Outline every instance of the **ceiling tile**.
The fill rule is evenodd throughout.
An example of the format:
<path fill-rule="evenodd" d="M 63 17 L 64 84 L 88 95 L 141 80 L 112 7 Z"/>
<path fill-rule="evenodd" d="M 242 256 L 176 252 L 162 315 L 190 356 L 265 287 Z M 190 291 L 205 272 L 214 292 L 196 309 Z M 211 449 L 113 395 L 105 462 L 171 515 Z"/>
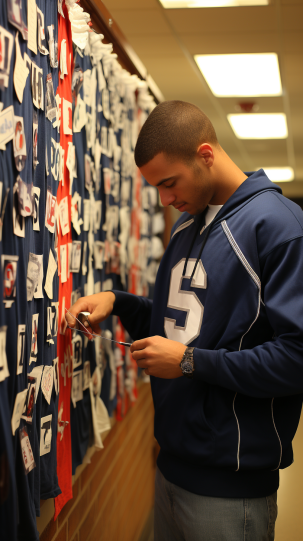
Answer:
<path fill-rule="evenodd" d="M 196 33 L 211 34 L 214 32 L 218 33 L 222 32 L 225 34 L 230 33 L 251 31 L 270 32 L 276 29 L 276 13 L 275 6 L 271 6 L 256 7 L 201 9 L 167 10 L 167 16 L 176 31 L 180 33 Z"/>
<path fill-rule="evenodd" d="M 111 14 L 126 36 L 131 35 L 153 35 L 169 33 L 170 35 L 170 28 L 165 19 L 161 11 L 157 9 L 133 10 L 111 10 Z M 136 53 L 140 55 L 140 51 Z"/>
<path fill-rule="evenodd" d="M 113 16 L 113 10 L 135 10 L 150 9 L 157 8 L 158 4 L 157 0 L 101 0 Z"/>
<path fill-rule="evenodd" d="M 303 30 L 303 5 L 289 5 L 281 6 L 281 22 L 283 30 L 289 31 L 290 30 Z"/>
<path fill-rule="evenodd" d="M 167 58 L 171 56 L 175 57 L 177 52 L 181 53 L 180 52 L 177 40 L 174 36 L 166 34 L 165 35 L 159 34 L 157 36 L 143 35 L 136 35 L 132 34 L 128 36 L 131 44 L 135 51 L 140 51 L 140 57 L 143 62 L 145 62 L 145 58 Z"/>
<path fill-rule="evenodd" d="M 276 31 L 267 33 L 257 32 L 241 32 L 234 33 L 221 33 L 213 32 L 211 35 L 202 33 L 182 33 L 180 36 L 184 44 L 192 55 L 197 54 L 225 54 L 248 53 L 271 52 L 278 52 L 280 44 L 279 36 Z"/>

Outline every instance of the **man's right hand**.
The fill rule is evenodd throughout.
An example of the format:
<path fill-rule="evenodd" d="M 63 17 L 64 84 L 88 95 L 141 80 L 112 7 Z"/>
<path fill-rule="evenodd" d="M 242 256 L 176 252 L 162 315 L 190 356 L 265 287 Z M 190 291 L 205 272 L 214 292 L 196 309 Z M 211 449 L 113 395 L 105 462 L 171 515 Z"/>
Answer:
<path fill-rule="evenodd" d="M 85 320 L 84 324 L 89 333 L 101 334 L 101 330 L 99 327 L 99 323 L 106 319 L 112 312 L 115 300 L 115 296 L 113 292 L 109 291 L 107 292 L 103 292 L 81 298 L 69 309 L 70 315 L 67 311 L 65 315 L 67 323 L 70 328 L 77 328 L 77 321 L 73 318 L 78 316 L 80 312 L 89 312 L 89 317 L 88 315 L 89 323 Z"/>

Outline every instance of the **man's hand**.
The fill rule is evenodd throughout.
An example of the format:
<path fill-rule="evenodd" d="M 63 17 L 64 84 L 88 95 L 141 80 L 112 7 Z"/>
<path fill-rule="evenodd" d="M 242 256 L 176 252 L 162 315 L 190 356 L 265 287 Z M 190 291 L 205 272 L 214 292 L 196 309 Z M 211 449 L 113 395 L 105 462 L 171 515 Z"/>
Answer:
<path fill-rule="evenodd" d="M 89 324 L 86 320 L 84 324 L 89 333 L 101 334 L 101 331 L 99 327 L 99 323 L 106 319 L 112 312 L 115 299 L 115 296 L 113 292 L 108 291 L 89 296 L 83 297 L 77 300 L 77 301 L 69 310 L 70 314 L 66 312 L 65 316 L 68 326 L 72 328 L 77 328 L 78 324 L 74 317 L 78 317 L 79 312 L 89 312 Z"/>
<path fill-rule="evenodd" d="M 145 369 L 145 374 L 167 379 L 173 379 L 182 376 L 182 372 L 180 366 L 179 366 L 186 348 L 184 344 L 158 336 L 151 337 L 136 341 L 131 345 L 130 352 L 140 368 Z"/>

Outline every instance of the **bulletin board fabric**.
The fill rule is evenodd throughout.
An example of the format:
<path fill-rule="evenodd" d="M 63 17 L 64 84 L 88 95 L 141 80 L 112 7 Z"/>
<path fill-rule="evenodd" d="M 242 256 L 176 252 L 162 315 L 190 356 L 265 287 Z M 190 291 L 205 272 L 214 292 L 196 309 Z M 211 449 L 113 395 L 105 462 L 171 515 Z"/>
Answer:
<path fill-rule="evenodd" d="M 102 450 L 102 434 L 110 428 L 109 418 L 114 415 L 121 421 L 137 396 L 137 367 L 128 349 L 110 340 L 131 341 L 118 318 L 113 316 L 101 324 L 102 334 L 91 342 L 80 332 L 66 328 L 65 311 L 81 296 L 115 288 L 146 296 L 151 295 L 159 260 L 163 252 L 161 237 L 164 225 L 156 190 L 148 185 L 135 167 L 133 155 L 138 132 L 145 119 L 155 105 L 145 83 L 122 69 L 110 44 L 103 44 L 102 37 L 89 30 L 87 15 L 79 16 L 83 11 L 73 0 L 65 3 L 57 0 L 5 0 L 0 7 L 0 274 L 1 281 L 0 296 L 0 509 L 1 540 L 39 540 L 35 517 L 40 515 L 40 500 L 55 498 L 55 519 L 72 495 L 72 476 L 91 445 Z M 79 21 L 85 27 L 82 33 L 76 31 Z"/>

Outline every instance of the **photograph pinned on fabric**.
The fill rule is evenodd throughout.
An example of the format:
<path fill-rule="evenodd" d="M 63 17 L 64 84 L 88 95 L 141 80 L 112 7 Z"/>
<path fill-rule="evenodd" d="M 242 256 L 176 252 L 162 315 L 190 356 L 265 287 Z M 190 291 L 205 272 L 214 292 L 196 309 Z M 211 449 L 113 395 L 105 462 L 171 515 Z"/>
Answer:
<path fill-rule="evenodd" d="M 24 359 L 25 345 L 25 341 L 26 325 L 24 324 L 20 324 L 22 325 L 18 325 L 17 346 L 17 365 L 16 374 L 18 375 L 22 373 L 23 373 Z"/>
<path fill-rule="evenodd" d="M 53 281 L 57 268 L 57 263 L 52 252 L 51 248 L 50 247 L 48 264 L 46 277 L 45 282 L 44 289 L 50 299 L 53 299 Z"/>
<path fill-rule="evenodd" d="M 0 45 L 1 49 L 0 60 L 0 88 L 4 91 L 4 87 L 8 88 L 10 70 L 13 45 L 14 40 L 13 35 L 0 25 Z"/>
<path fill-rule="evenodd" d="M 36 402 L 36 378 L 31 375 L 27 376 L 28 385 L 27 394 L 24 406 L 24 409 L 21 418 L 25 420 L 27 423 L 32 424 L 33 418 L 33 416 L 34 406 Z"/>
<path fill-rule="evenodd" d="M 73 368 L 75 369 L 82 365 L 82 339 L 81 335 L 78 334 L 73 337 L 72 342 L 73 362 Z"/>
<path fill-rule="evenodd" d="M 80 241 L 73 241 L 72 244 L 71 251 L 71 255 L 70 272 L 77 273 L 79 273 L 80 269 L 81 261 L 81 248 L 82 242 Z"/>
<path fill-rule="evenodd" d="M 51 451 L 52 429 L 52 415 L 47 415 L 49 416 L 41 417 L 40 444 L 40 456 L 42 456 L 50 452 Z"/>
<path fill-rule="evenodd" d="M 20 237 L 25 238 L 25 217 L 20 214 L 19 211 L 18 185 L 18 181 L 16 181 L 13 188 L 13 231 L 15 235 Z"/>
<path fill-rule="evenodd" d="M 36 110 L 34 110 L 33 113 L 33 162 L 34 170 L 35 170 L 39 162 L 38 161 L 38 114 Z"/>
<path fill-rule="evenodd" d="M 26 141 L 24 129 L 24 122 L 23 117 L 14 116 L 14 135 L 13 144 L 15 163 L 16 167 L 19 172 L 23 170 L 27 156 L 26 145 Z"/>
<path fill-rule="evenodd" d="M 83 390 L 85 390 L 89 388 L 89 386 L 91 378 L 90 361 L 85 361 L 83 371 Z"/>
<path fill-rule="evenodd" d="M 55 391 L 58 396 L 59 393 L 60 386 L 59 379 L 59 357 L 58 357 L 53 360 L 53 371 L 54 385 Z"/>
<path fill-rule="evenodd" d="M 54 340 L 53 340 L 57 335 L 58 331 L 59 311 L 59 302 L 51 302 L 51 306 L 47 307 L 47 337 L 46 341 L 50 343 L 54 344 Z"/>
<path fill-rule="evenodd" d="M 38 38 L 38 48 L 40 53 L 44 55 L 48 55 L 50 53 L 49 52 L 46 47 L 45 31 L 44 22 L 44 13 L 37 7 L 37 27 L 38 34 L 37 32 Z"/>
<path fill-rule="evenodd" d="M 45 113 L 47 118 L 52 122 L 56 117 L 56 103 L 54 90 L 52 77 L 52 73 L 48 73 L 46 79 L 46 84 L 45 105 Z"/>
<path fill-rule="evenodd" d="M 48 33 L 48 42 L 49 50 L 50 64 L 52 68 L 58 68 L 58 43 L 55 34 L 54 24 L 51 25 L 47 27 Z"/>
<path fill-rule="evenodd" d="M 83 71 L 79 64 L 76 64 L 73 71 L 72 82 L 72 92 L 73 104 L 76 105 L 79 92 L 83 84 L 84 77 L 83 75 Z"/>
<path fill-rule="evenodd" d="M 33 189 L 33 230 L 36 231 L 40 231 L 39 212 L 40 192 L 40 188 L 34 186 Z"/>
<path fill-rule="evenodd" d="M 72 198 L 71 209 L 71 220 L 74 228 L 78 235 L 80 235 L 81 231 L 81 225 L 83 224 L 83 220 L 81 216 L 81 203 L 82 199 L 79 193 L 75 192 Z"/>
<path fill-rule="evenodd" d="M 100 241 L 95 241 L 94 246 L 94 265 L 95 269 L 103 269 L 104 255 L 104 242 Z"/>
<path fill-rule="evenodd" d="M 91 168 L 91 157 L 87 154 L 85 154 L 85 187 L 89 192 L 92 187 Z"/>
<path fill-rule="evenodd" d="M 19 434 L 21 446 L 21 450 L 23 462 L 24 469 L 26 476 L 36 465 L 33 453 L 28 434 L 26 426 L 24 426 L 19 430 Z"/>
<path fill-rule="evenodd" d="M 53 175 L 55 180 L 57 181 L 59 180 L 60 170 L 60 143 L 55 141 L 55 139 L 51 138 L 51 171 Z"/>
<path fill-rule="evenodd" d="M 35 366 L 31 371 L 29 375 L 30 376 L 34 378 L 36 378 L 36 385 L 35 402 L 37 402 L 37 397 L 39 392 L 42 376 L 43 371 L 44 367 L 45 366 L 41 365 L 39 366 Z"/>
<path fill-rule="evenodd" d="M 18 210 L 20 215 L 24 217 L 30 217 L 33 213 L 33 184 L 26 184 L 21 178 L 19 174 L 16 180 L 18 187 L 18 203 L 19 207 Z"/>
<path fill-rule="evenodd" d="M 70 232 L 69 220 L 68 205 L 68 196 L 67 196 L 63 198 L 62 198 L 59 205 L 59 214 L 61 227 L 62 235 L 63 236 Z"/>
<path fill-rule="evenodd" d="M 83 372 L 84 371 L 80 370 L 78 371 L 73 373 L 72 382 L 72 387 L 71 396 L 72 402 L 74 407 L 76 407 L 76 402 L 77 402 L 83 399 L 83 385 L 82 381 L 83 377 Z"/>
<path fill-rule="evenodd" d="M 29 364 L 30 364 L 37 361 L 38 349 L 38 339 L 37 341 L 38 335 L 38 325 L 39 313 L 32 315 L 32 325 L 31 346 L 31 351 L 30 355 Z"/>
<path fill-rule="evenodd" d="M 22 12 L 22 0 L 7 0 L 7 13 L 8 21 L 21 32 L 23 38 L 26 42 L 28 39 L 28 30 L 26 24 L 23 19 Z"/>
<path fill-rule="evenodd" d="M 15 300 L 16 294 L 16 287 L 17 265 L 19 256 L 13 255 L 9 255 L 1 254 L 1 264 L 3 280 L 3 301 L 6 308 L 10 308 Z"/>
<path fill-rule="evenodd" d="M 10 375 L 9 372 L 7 360 L 6 349 L 7 326 L 1 326 L 0 329 L 0 382 L 5 380 Z"/>
<path fill-rule="evenodd" d="M 43 255 L 38 255 L 29 253 L 29 258 L 27 270 L 27 301 L 32 301 L 35 291 L 42 289 L 41 285 L 43 280 Z"/>
<path fill-rule="evenodd" d="M 38 109 L 44 110 L 44 100 L 43 77 L 43 68 L 39 68 L 36 63 L 32 61 L 31 75 L 32 95 L 34 105 Z"/>
<path fill-rule="evenodd" d="M 50 188 L 47 189 L 46 204 L 45 221 L 45 225 L 50 232 L 54 234 L 55 220 L 55 214 L 56 198 L 52 193 Z"/>

